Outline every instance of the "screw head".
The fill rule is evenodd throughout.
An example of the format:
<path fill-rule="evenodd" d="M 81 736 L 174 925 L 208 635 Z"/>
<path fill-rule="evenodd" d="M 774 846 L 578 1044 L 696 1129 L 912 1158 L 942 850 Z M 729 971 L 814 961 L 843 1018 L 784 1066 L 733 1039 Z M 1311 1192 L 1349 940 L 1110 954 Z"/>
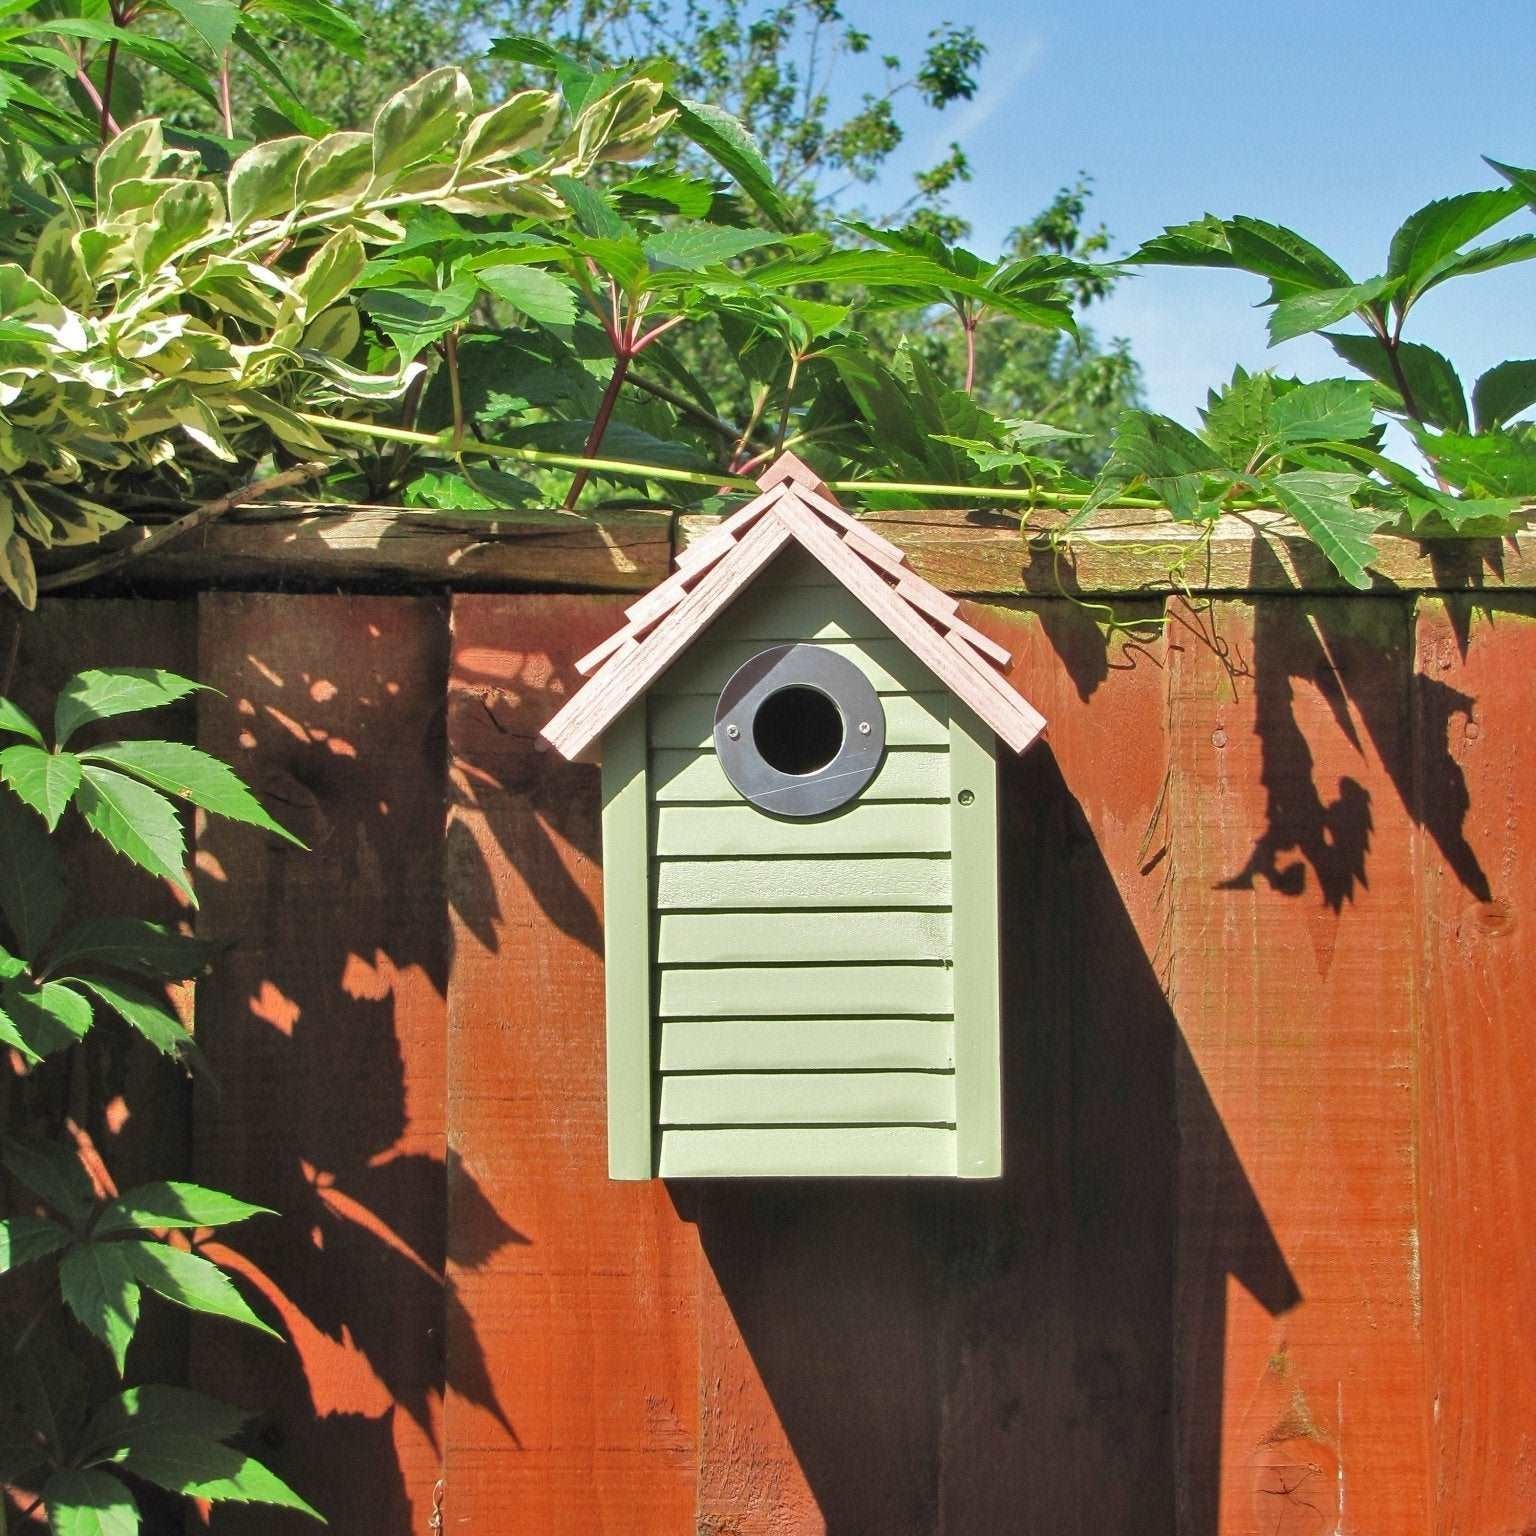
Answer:
<path fill-rule="evenodd" d="M 728 738 L 732 740 L 737 740 L 740 736 L 740 731 L 738 726 L 734 724 L 728 724 L 726 730 Z"/>
<path fill-rule="evenodd" d="M 858 730 L 861 735 L 870 735 L 872 728 L 870 722 L 866 721 L 859 722 Z"/>
<path fill-rule="evenodd" d="M 963 806 L 968 806 L 974 803 L 975 797 L 974 791 L 968 788 L 960 790 L 957 797 L 959 803 Z"/>

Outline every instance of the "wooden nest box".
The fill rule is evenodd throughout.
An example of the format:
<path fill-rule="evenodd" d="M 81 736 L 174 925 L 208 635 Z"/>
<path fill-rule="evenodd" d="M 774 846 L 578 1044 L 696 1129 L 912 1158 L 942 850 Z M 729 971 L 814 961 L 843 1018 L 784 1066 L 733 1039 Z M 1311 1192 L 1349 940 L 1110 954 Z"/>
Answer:
<path fill-rule="evenodd" d="M 577 664 L 588 680 L 543 730 L 545 741 L 568 759 L 602 758 L 610 1176 L 617 1178 L 724 1176 L 997 1176 L 1001 1170 L 996 743 L 1019 753 L 1042 731 L 1044 720 L 1001 677 L 1009 654 L 959 618 L 958 603 L 908 570 L 901 552 L 837 505 L 810 469 L 787 453 L 758 481 L 763 493 L 678 557 L 676 572 L 627 611 L 628 624 Z"/>

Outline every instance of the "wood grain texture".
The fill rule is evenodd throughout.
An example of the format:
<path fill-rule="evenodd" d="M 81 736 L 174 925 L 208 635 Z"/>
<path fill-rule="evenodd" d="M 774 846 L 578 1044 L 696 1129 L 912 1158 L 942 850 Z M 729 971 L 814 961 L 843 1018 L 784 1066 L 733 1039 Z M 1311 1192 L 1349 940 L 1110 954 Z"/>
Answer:
<path fill-rule="evenodd" d="M 654 815 L 653 848 L 661 858 L 822 858 L 828 861 L 845 856 L 858 856 L 948 853 L 950 842 L 949 809 L 944 803 L 860 803 L 856 801 L 823 817 L 796 819 L 770 817 L 751 805 L 663 806 Z"/>
<path fill-rule="evenodd" d="M 745 963 L 783 963 L 945 960 L 951 955 L 951 922 L 948 912 L 921 910 L 822 910 L 814 912 L 743 912 L 725 911 L 662 915 L 658 921 L 657 958 L 662 963 L 712 964 Z"/>
<path fill-rule="evenodd" d="M 814 859 L 726 860 L 662 859 L 656 873 L 656 901 L 659 910 L 698 909 L 720 906 L 735 908 L 834 908 L 949 905 L 951 872 L 947 855 L 908 857 L 857 857 L 832 862 Z"/>
<path fill-rule="evenodd" d="M 459 1179 L 452 1187 L 448 1359 L 477 1390 L 451 1385 L 445 1412 L 446 1530 L 492 1531 L 514 1527 L 533 1536 L 614 1536 L 688 1529 L 693 1515 L 697 1433 L 697 1243 L 659 1182 L 611 1182 L 606 1175 L 598 773 L 533 748 L 538 729 L 578 681 L 572 663 L 618 622 L 618 603 L 584 597 L 457 597 L 447 723 L 453 796 L 447 881 L 453 943 L 449 982 L 449 1144 Z M 491 1222 L 516 1235 L 492 1249 L 483 1240 Z"/>
<path fill-rule="evenodd" d="M 763 1071 L 779 1069 L 906 1069 L 942 1070 L 954 1068 L 953 1023 L 946 1019 L 878 1018 L 835 1019 L 665 1020 L 661 1022 L 659 1064 L 663 1071 Z"/>
<path fill-rule="evenodd" d="M 952 948 L 954 1000 L 957 1169 L 962 1178 L 996 1178 L 1002 1171 L 1002 1113 L 999 924 L 1000 917 L 996 746 L 990 730 L 959 704 L 952 713 L 950 754 L 953 794 L 950 804 L 952 861 L 955 877 Z"/>
<path fill-rule="evenodd" d="M 298 850 L 257 829 L 213 821 L 198 838 L 199 935 L 231 946 L 198 990 L 198 1035 L 217 1084 L 198 1083 L 193 1128 L 198 1179 L 282 1213 L 230 1229 L 210 1252 L 232 1264 L 260 1312 L 292 1341 L 292 1347 L 219 1322 L 200 1321 L 193 1335 L 193 1384 L 258 1411 L 263 1458 L 341 1527 L 411 1530 L 425 1521 L 441 1456 L 447 1167 L 444 1133 L 445 969 L 441 860 L 444 801 L 441 710 L 446 669 L 446 605 L 433 599 L 205 593 L 199 601 L 198 677 L 222 692 L 198 695 L 198 745 L 230 762 L 310 849 Z M 223 1504 L 212 1519 L 218 1532 L 290 1532 L 310 1527 L 296 1516 Z"/>
<path fill-rule="evenodd" d="M 1253 513 L 1221 519 L 1208 542 L 1200 525 L 1175 522 L 1165 511 L 1105 507 L 1090 527 L 1074 534 L 1055 555 L 1048 536 L 1063 516 L 1042 508 L 1028 514 L 1032 537 L 1020 537 L 1018 514 L 988 509 L 929 509 L 864 512 L 861 519 L 900 548 L 914 572 L 948 593 L 980 597 L 1030 596 L 1049 599 L 1069 593 L 1152 597 L 1182 591 L 1221 593 L 1314 591 L 1345 593 L 1349 590 L 1317 546 L 1280 513 Z M 1506 539 L 1419 541 L 1382 534 L 1375 537 L 1381 590 L 1528 590 L 1536 586 L 1536 534 L 1524 530 Z M 686 513 L 678 518 L 678 536 L 684 547 L 712 530 L 714 518 Z"/>
<path fill-rule="evenodd" d="M 1419 951 L 1424 958 L 1420 1032 L 1419 1242 L 1427 1379 L 1419 1406 L 1428 1443 L 1427 1484 L 1435 1500 L 1433 1529 L 1438 1533 L 1529 1531 L 1536 1502 L 1532 1479 L 1530 1426 L 1536 1421 L 1536 1383 L 1529 1368 L 1532 1299 L 1536 1297 L 1536 1152 L 1529 1108 L 1536 1096 L 1536 1058 L 1531 1049 L 1531 963 L 1523 933 L 1536 878 L 1536 604 L 1525 599 L 1424 601 L 1419 608 L 1413 686 L 1420 819 L 1418 872 L 1422 893 Z"/>
<path fill-rule="evenodd" d="M 659 1123 L 664 1127 L 694 1125 L 731 1126 L 898 1125 L 955 1124 L 955 1077 L 949 1072 L 891 1071 L 817 1072 L 692 1073 L 662 1077 Z M 889 1166 L 886 1172 L 904 1172 L 899 1166 Z"/>
<path fill-rule="evenodd" d="M 709 645 L 700 647 L 678 662 L 656 685 L 657 692 L 718 694 L 739 667 L 766 648 L 763 640 L 729 638 L 733 633 L 734 613 L 723 617 Z M 898 640 L 873 637 L 862 641 L 817 640 L 824 649 L 842 656 L 860 668 L 879 694 L 930 692 L 935 688 L 932 676 Z M 773 572 L 772 566 L 758 581 L 761 591 Z M 794 636 L 775 636 L 780 643 L 793 643 Z M 825 624 L 806 624 L 808 631 L 820 630 Z M 789 629 L 781 619 L 770 627 Z"/>
<path fill-rule="evenodd" d="M 1336 1529 L 1419 1531 L 1431 1528 L 1423 1461 L 1424 1355 L 1420 1328 L 1414 1176 L 1414 834 L 1405 791 L 1410 784 L 1408 608 L 1398 601 L 1260 599 L 1180 614 L 1186 637 L 1173 654 L 1171 716 L 1175 752 L 1169 796 L 1172 899 L 1170 994 L 1189 1050 L 1178 1071 L 1179 1160 L 1176 1291 L 1180 1532 L 1240 1536 Z M 1231 1268 L 1212 1259 L 1247 1234 Z"/>
<path fill-rule="evenodd" d="M 950 1016 L 953 1005 L 952 972 L 942 963 L 905 964 L 756 966 L 661 968 L 658 974 L 659 1015 L 670 1019 L 691 1017 L 891 1015 Z"/>
<path fill-rule="evenodd" d="M 652 1177 L 653 1076 L 652 1025 L 649 795 L 644 703 L 639 701 L 610 728 L 602 765 L 602 817 L 608 1166 L 610 1178 L 646 1179 Z"/>
<path fill-rule="evenodd" d="M 399 508 L 339 506 L 301 510 L 251 509 L 218 519 L 132 563 L 136 579 L 194 589 L 209 585 L 348 583 L 376 586 L 408 583 L 460 589 L 525 587 L 629 593 L 646 591 L 666 577 L 673 552 L 672 513 L 639 509 L 601 509 L 590 514 L 521 509 L 483 518 Z M 134 529 L 126 539 L 110 541 L 126 548 L 150 531 Z"/>
<path fill-rule="evenodd" d="M 763 1178 L 833 1177 L 885 1177 L 895 1171 L 902 1177 L 945 1177 L 955 1173 L 954 1134 L 951 1129 L 901 1125 L 893 1126 L 849 1126 L 667 1129 L 660 1134 L 659 1168 L 663 1178 L 726 1177 Z M 776 1487 L 770 1481 L 741 1489 L 745 1501 L 768 1510 Z M 717 1385 L 705 1375 L 700 1383 L 707 1394 Z M 803 1523 L 792 1529 L 813 1530 L 817 1526 Z M 719 1426 L 728 1434 L 734 1426 Z"/>

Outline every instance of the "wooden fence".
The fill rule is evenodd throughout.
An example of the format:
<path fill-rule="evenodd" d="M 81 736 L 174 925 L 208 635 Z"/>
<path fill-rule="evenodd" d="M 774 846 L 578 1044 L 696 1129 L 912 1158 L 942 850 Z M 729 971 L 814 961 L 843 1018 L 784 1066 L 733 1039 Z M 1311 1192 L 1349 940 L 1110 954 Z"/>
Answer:
<path fill-rule="evenodd" d="M 163 664 L 212 683 L 179 726 L 241 769 L 312 852 L 225 825 L 198 834 L 199 931 L 232 946 L 195 998 L 196 1025 L 219 1086 L 187 1085 L 122 1042 L 84 1057 L 61 1092 L 107 1105 L 92 1133 L 120 1179 L 178 1169 L 282 1213 L 229 1232 L 221 1253 L 295 1348 L 213 1323 L 144 1347 L 189 1356 L 193 1383 L 259 1410 L 258 1445 L 344 1536 L 424 1534 L 440 1478 L 444 1530 L 469 1536 L 993 1536 L 1527 1536 L 1536 1531 L 1536 1133 L 1525 905 L 1536 893 L 1536 559 L 1528 541 L 1428 552 L 1396 544 L 1374 594 L 1346 595 L 1277 526 L 1226 526 L 1205 546 L 1164 525 L 1111 524 L 1063 561 L 998 519 L 943 513 L 881 522 L 927 578 L 975 598 L 966 616 L 1017 652 L 1012 677 L 1050 720 L 1047 742 L 1004 768 L 1006 1175 L 1000 1182 L 609 1183 L 604 1174 L 602 920 L 596 771 L 535 751 L 535 731 L 577 682 L 571 665 L 664 570 L 677 529 L 663 513 L 486 527 L 362 513 L 233 523 L 142 565 L 136 596 L 52 597 L 22 630 L 17 692 L 36 699 L 85 664 Z M 306 1522 L 230 1509 L 212 1529 L 286 1536 Z"/>

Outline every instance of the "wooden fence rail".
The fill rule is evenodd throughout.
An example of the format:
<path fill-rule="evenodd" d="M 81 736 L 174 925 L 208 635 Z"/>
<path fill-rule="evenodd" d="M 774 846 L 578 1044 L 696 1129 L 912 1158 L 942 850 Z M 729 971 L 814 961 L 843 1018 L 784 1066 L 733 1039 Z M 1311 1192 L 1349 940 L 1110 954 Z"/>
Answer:
<path fill-rule="evenodd" d="M 998 1182 L 611 1183 L 605 1178 L 601 879 L 596 771 L 535 750 L 535 732 L 578 682 L 572 665 L 664 571 L 678 527 L 663 513 L 492 537 L 383 516 L 328 566 L 288 547 L 362 528 L 358 514 L 299 530 L 279 518 L 218 528 L 200 549 L 149 557 L 138 577 L 161 597 L 53 597 L 22 627 L 16 691 L 34 700 L 82 665 L 163 664 L 210 682 L 177 727 L 238 767 L 312 851 L 223 824 L 197 833 L 198 931 L 231 947 L 195 997 L 196 1026 L 219 1084 L 186 1086 L 123 1045 L 90 1053 L 63 1092 L 110 1105 L 91 1130 L 119 1178 L 179 1170 L 282 1212 L 228 1233 L 221 1254 L 296 1348 L 213 1324 L 145 1343 L 161 1360 L 187 1352 L 194 1383 L 256 1409 L 263 1454 L 347 1536 L 424 1533 L 440 1477 L 445 1530 L 471 1536 L 992 1536 L 1529 1536 L 1536 1528 L 1531 1307 L 1536 1299 L 1536 1086 L 1523 907 L 1536 891 L 1536 572 L 1531 544 L 1394 552 L 1378 593 L 1344 596 L 1276 526 L 1228 528 L 1167 579 L 1176 528 L 1114 525 L 1061 562 L 1003 520 L 949 513 L 881 520 L 929 579 L 973 595 L 966 617 L 1016 652 L 1012 677 L 1050 721 L 1047 742 L 1004 769 L 1006 1176 Z M 221 1509 L 211 1529 L 285 1536 L 306 1522 Z M 248 588 L 296 579 L 423 591 L 196 590 L 212 577 Z"/>

